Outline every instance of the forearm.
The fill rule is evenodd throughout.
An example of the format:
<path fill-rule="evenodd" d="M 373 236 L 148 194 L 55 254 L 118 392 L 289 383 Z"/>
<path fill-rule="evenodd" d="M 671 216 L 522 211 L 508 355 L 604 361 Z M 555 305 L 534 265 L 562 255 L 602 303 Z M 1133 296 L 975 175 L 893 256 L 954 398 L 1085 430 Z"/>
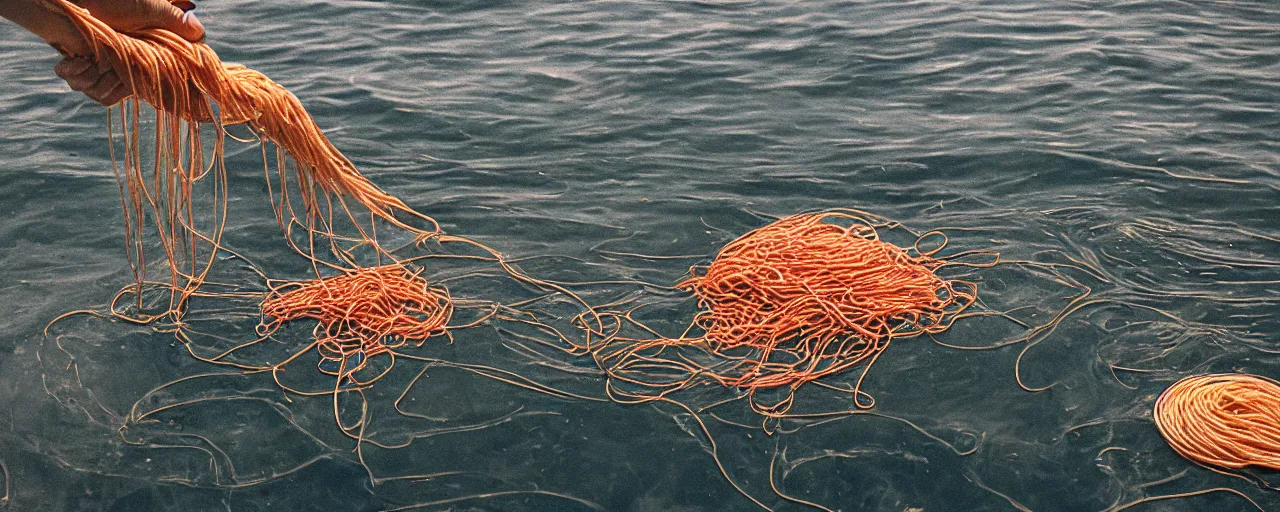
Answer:
<path fill-rule="evenodd" d="M 89 55 L 92 50 L 69 19 L 51 9 L 51 5 L 44 0 L 0 0 L 0 16 L 8 19 L 37 35 L 64 54 L 77 55 Z"/>

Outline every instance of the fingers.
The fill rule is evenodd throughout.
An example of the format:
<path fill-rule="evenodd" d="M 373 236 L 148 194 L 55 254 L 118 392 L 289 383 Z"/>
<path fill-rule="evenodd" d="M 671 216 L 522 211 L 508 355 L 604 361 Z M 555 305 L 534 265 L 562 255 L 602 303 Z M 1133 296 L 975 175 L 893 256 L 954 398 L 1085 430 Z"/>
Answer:
<path fill-rule="evenodd" d="M 74 57 L 68 57 L 61 60 L 55 67 L 55 74 L 66 81 L 73 90 L 82 91 L 89 89 L 101 79 L 102 71 L 97 68 L 94 62 L 86 58 Z"/>
<path fill-rule="evenodd" d="M 196 7 L 190 0 L 72 0 L 79 5 L 88 10 L 92 15 L 118 31 L 129 33 L 151 28 L 167 30 L 189 41 L 196 42 L 202 41 L 205 35 L 204 27 L 190 11 Z M 55 72 L 74 90 L 82 92 L 99 103 L 110 106 L 132 95 L 133 91 L 121 79 L 121 72 L 128 73 L 127 64 L 121 61 L 109 49 L 99 48 L 100 52 L 106 50 L 106 55 L 99 54 L 96 62 L 81 58 L 67 58 L 55 65 Z M 170 93 L 163 101 L 162 109 L 171 110 L 175 102 Z M 193 98 L 203 97 L 196 92 L 188 95 Z"/>
<path fill-rule="evenodd" d="M 87 58 L 68 57 L 59 62 L 55 67 L 55 73 L 66 81 L 73 90 L 79 91 L 94 100 L 106 106 L 111 106 L 130 96 L 130 91 L 111 67 L 101 68 L 95 63 Z"/>
<path fill-rule="evenodd" d="M 105 106 L 113 106 L 129 96 L 126 88 L 120 80 L 113 73 L 109 75 L 104 75 L 98 84 L 88 90 L 83 91 L 85 95 Z"/>
<path fill-rule="evenodd" d="M 171 3 L 167 0 L 78 0 L 78 4 L 90 11 L 92 15 L 118 31 L 129 32 L 136 31 L 146 28 L 158 28 L 168 30 L 189 41 L 196 42 L 202 41 L 205 35 L 205 29 L 190 10 L 195 7 L 193 3 L 183 0 Z"/>
<path fill-rule="evenodd" d="M 90 59 L 75 57 L 66 57 L 56 64 L 54 70 L 57 76 L 67 81 L 71 85 L 74 90 L 79 90 L 72 80 L 79 81 L 79 77 L 95 66 Z"/>
<path fill-rule="evenodd" d="M 203 41 L 205 34 L 205 30 L 200 21 L 198 21 L 193 13 L 189 11 L 184 12 L 173 7 L 177 12 L 181 13 L 178 18 L 177 25 L 162 26 L 189 41 L 196 42 Z"/>
<path fill-rule="evenodd" d="M 61 60 L 54 68 L 55 73 L 66 81 L 71 88 L 82 93 L 105 106 L 112 106 L 131 96 L 134 92 L 128 85 L 127 76 L 123 77 L 114 70 L 125 69 L 118 64 L 110 64 L 115 60 L 109 56 L 97 61 L 81 57 L 68 57 Z M 188 81 L 183 88 L 184 94 L 176 94 L 174 89 L 162 88 L 160 98 L 147 101 L 159 101 L 155 106 L 164 111 L 179 113 L 189 120 L 208 122 L 212 120 L 212 114 L 204 99 L 204 95 L 194 83 Z"/>

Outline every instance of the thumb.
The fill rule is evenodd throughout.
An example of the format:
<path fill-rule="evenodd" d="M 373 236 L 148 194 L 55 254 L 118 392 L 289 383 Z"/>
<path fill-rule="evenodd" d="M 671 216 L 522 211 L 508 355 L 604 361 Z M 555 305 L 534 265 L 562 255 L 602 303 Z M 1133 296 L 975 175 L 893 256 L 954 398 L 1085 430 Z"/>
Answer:
<path fill-rule="evenodd" d="M 203 40 L 205 33 L 204 27 L 189 10 L 187 12 L 165 0 L 79 0 L 78 4 L 90 11 L 92 15 L 118 31 L 133 32 L 148 28 L 157 28 L 170 31 L 189 41 L 196 42 Z M 195 7 L 189 2 L 178 2 L 186 7 Z"/>
<path fill-rule="evenodd" d="M 205 36 L 205 30 L 201 22 L 197 20 L 193 12 L 189 11 L 184 12 L 174 7 L 173 10 L 179 13 L 177 23 L 159 27 L 167 29 L 192 42 L 199 42 L 204 40 Z"/>

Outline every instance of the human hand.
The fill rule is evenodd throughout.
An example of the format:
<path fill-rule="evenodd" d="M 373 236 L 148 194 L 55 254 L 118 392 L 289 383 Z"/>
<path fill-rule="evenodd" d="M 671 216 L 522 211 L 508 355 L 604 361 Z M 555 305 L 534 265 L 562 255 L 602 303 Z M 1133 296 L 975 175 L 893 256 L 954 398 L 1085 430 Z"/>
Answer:
<path fill-rule="evenodd" d="M 168 30 L 192 42 L 202 41 L 205 35 L 204 28 L 191 12 L 195 5 L 188 1 L 148 0 L 75 0 L 76 4 L 86 9 L 95 17 L 120 32 L 134 32 L 148 28 L 156 28 Z M 108 54 L 99 59 L 81 56 L 66 56 L 53 68 L 56 74 L 67 82 L 71 88 L 106 106 L 111 106 L 130 96 L 132 92 L 120 79 L 124 64 L 112 54 Z"/>

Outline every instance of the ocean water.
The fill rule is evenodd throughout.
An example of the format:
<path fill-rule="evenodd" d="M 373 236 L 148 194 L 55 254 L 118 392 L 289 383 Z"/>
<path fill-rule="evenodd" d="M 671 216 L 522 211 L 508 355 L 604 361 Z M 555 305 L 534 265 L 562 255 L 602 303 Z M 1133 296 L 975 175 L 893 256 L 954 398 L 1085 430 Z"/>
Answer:
<path fill-rule="evenodd" d="M 840 510 L 1104 510 L 1145 498 L 1217 488 L 1235 489 L 1266 510 L 1280 510 L 1280 494 L 1247 479 L 1213 473 L 1179 457 L 1162 441 L 1149 413 L 1159 391 L 1183 376 L 1228 370 L 1280 378 L 1280 7 L 1268 1 L 874 2 L 657 1 L 259 2 L 201 2 L 209 43 L 225 59 L 258 69 L 295 92 L 336 145 L 377 183 L 457 234 L 474 238 L 516 258 L 531 275 L 568 282 L 609 281 L 575 288 L 595 302 L 621 298 L 647 304 L 642 319 L 674 336 L 697 309 L 684 294 L 634 282 L 673 284 L 735 237 L 780 216 L 821 209 L 857 207 L 921 232 L 940 229 L 950 235 L 949 251 L 994 250 L 1006 260 L 1062 264 L 1058 272 L 1013 263 L 965 272 L 989 307 L 1033 324 L 1049 321 L 1087 287 L 1092 297 L 1043 337 L 990 350 L 959 350 L 922 338 L 896 341 L 868 373 L 862 389 L 876 398 L 874 413 L 764 422 L 737 401 L 697 414 L 672 404 L 625 405 L 605 400 L 605 380 L 590 361 L 538 348 L 509 328 L 489 324 L 412 350 L 435 363 L 402 362 L 370 391 L 362 442 L 344 434 L 333 418 L 360 420 L 358 403 L 283 393 L 268 375 L 241 375 L 195 360 L 171 333 L 82 315 L 42 329 L 70 309 L 101 308 L 131 280 L 102 107 L 71 91 L 53 75 L 54 52 L 11 24 L 0 24 L 0 397 L 0 451 L 9 510 L 725 510 L 826 508 Z M 257 145 L 233 143 L 228 155 L 232 202 L 225 242 L 274 278 L 306 278 L 307 264 L 286 247 L 270 210 Z M 468 269 L 428 265 L 428 278 L 462 277 L 450 289 L 460 297 L 515 302 L 538 292 L 500 279 L 465 279 Z M 966 348 L 999 345 L 1024 331 L 996 318 L 964 319 L 937 341 Z M 1237 494 L 1219 492 L 1136 505 L 1132 510 L 1244 510 L 1252 506 Z M 797 391 L 796 413 L 851 409 L 849 397 L 811 384 Z M 206 329 L 230 339 L 252 339 L 235 310 L 203 309 Z M 733 390 L 705 385 L 678 400 L 706 404 L 740 396 Z M 576 394 L 557 397 L 514 385 L 517 380 L 483 365 Z M 308 326 L 271 341 L 280 349 L 307 344 Z M 253 287 L 241 261 L 225 259 L 226 278 Z M 856 382 L 858 371 L 823 380 L 835 387 Z M 562 323 L 573 313 L 561 302 L 546 313 Z M 286 372 L 303 383 L 316 376 L 306 365 Z M 1251 478 L 1280 483 L 1274 472 L 1252 472 Z"/>

